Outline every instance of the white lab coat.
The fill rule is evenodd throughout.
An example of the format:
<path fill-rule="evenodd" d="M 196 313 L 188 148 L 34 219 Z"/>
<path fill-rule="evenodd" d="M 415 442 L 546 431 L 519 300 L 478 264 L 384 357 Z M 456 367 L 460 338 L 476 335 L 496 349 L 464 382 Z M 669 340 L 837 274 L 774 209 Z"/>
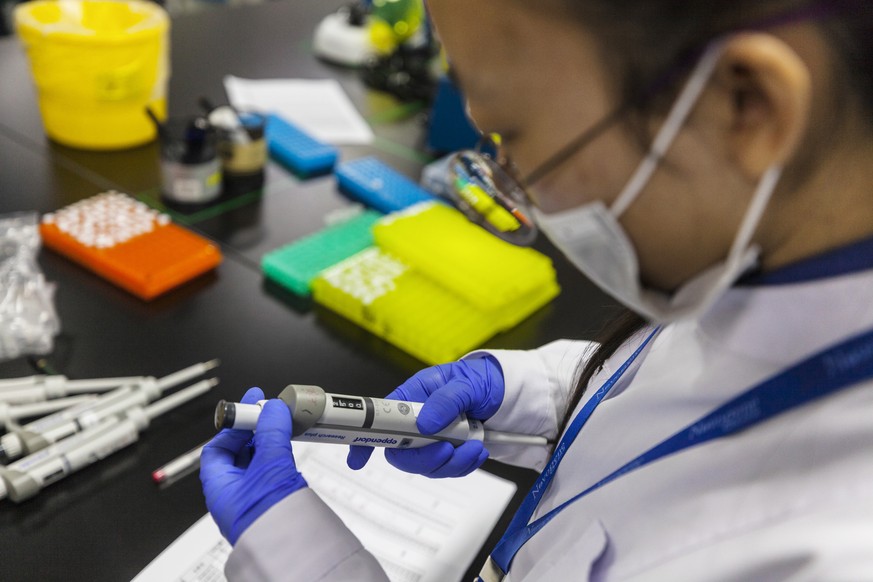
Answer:
<path fill-rule="evenodd" d="M 506 582 L 569 580 L 626 581 L 850 581 L 873 580 L 873 382 L 867 382 L 760 424 L 744 432 L 684 451 L 626 475 L 567 508 L 522 548 L 514 560 Z M 657 443 L 753 385 L 829 345 L 873 327 L 873 275 L 870 271 L 819 281 L 778 286 L 731 289 L 700 322 L 667 326 L 597 409 L 565 457 L 534 518 L 591 485 Z M 386 580 L 374 559 L 311 491 L 303 490 L 280 502 L 252 525 L 239 539 L 225 570 L 230 580 Z M 529 352 L 495 351 L 506 377 L 506 400 L 488 424 L 496 429 L 539 434 L 554 438 L 581 359 L 591 346 L 588 342 L 559 341 Z M 504 461 L 541 469 L 548 458 L 549 450 L 505 446 L 491 455 Z M 591 383 L 599 386 L 646 337 L 640 334 L 618 351 Z"/>

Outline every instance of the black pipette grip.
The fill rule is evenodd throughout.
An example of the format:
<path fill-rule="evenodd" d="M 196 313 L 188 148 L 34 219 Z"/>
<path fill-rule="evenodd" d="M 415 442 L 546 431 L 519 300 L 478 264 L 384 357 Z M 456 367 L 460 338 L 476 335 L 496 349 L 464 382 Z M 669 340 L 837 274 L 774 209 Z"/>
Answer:
<path fill-rule="evenodd" d="M 214 422 L 216 430 L 220 430 L 227 427 L 233 427 L 235 420 L 235 407 L 233 403 L 230 403 L 224 400 L 220 400 L 215 408 Z"/>

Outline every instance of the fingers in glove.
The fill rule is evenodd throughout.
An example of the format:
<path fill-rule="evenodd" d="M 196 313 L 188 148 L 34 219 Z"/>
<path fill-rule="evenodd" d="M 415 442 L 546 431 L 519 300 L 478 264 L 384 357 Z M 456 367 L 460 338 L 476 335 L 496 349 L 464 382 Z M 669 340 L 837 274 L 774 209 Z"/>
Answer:
<path fill-rule="evenodd" d="M 473 440 L 465 443 L 455 449 L 454 453 L 451 457 L 445 464 L 426 475 L 432 478 L 442 478 L 463 476 L 468 474 L 480 466 L 483 461 L 487 458 L 487 453 L 481 441 Z M 483 451 L 485 455 L 483 459 Z"/>
<path fill-rule="evenodd" d="M 369 447 L 355 445 L 351 446 L 347 458 L 347 465 L 354 470 L 360 470 L 367 464 L 373 452 L 373 447 Z"/>
<path fill-rule="evenodd" d="M 259 387 L 253 387 L 248 389 L 240 401 L 245 404 L 254 404 L 261 400 L 264 400 L 264 393 Z"/>
<path fill-rule="evenodd" d="M 429 367 L 421 370 L 408 379 L 386 397 L 386 399 L 419 402 L 424 402 L 433 393 L 444 386 L 450 376 L 450 369 L 452 364 L 443 364 L 441 365 Z"/>
<path fill-rule="evenodd" d="M 208 478 L 214 474 L 224 473 L 228 468 L 237 466 L 238 456 L 242 455 L 253 435 L 252 431 L 233 429 L 224 429 L 205 445 L 201 453 L 201 477 Z"/>
<path fill-rule="evenodd" d="M 253 431 L 233 429 L 223 429 L 212 440 L 205 445 L 201 454 L 201 474 L 208 477 L 211 473 L 222 472 L 229 466 L 247 466 L 251 455 L 249 444 L 253 436 Z M 263 399 L 264 395 L 260 388 L 253 387 L 248 390 L 240 401 L 247 404 L 253 404 Z"/>
<path fill-rule="evenodd" d="M 489 457 L 489 453 L 487 449 L 483 447 L 483 448 L 476 463 L 475 463 L 465 472 L 457 476 L 459 477 L 463 477 L 468 475 L 474 471 L 482 465 Z"/>
<path fill-rule="evenodd" d="M 270 462 L 274 457 L 292 454 L 290 441 L 292 433 L 292 424 L 290 412 L 286 404 L 276 399 L 267 402 L 263 408 L 257 422 L 254 439 L 255 452 L 252 461 L 254 463 Z"/>
<path fill-rule="evenodd" d="M 451 381 L 440 390 L 436 391 L 425 401 L 417 418 L 417 426 L 422 433 L 428 435 L 436 433 L 445 428 L 457 418 L 459 414 L 465 412 L 473 407 L 473 391 L 469 384 L 457 381 Z"/>
<path fill-rule="evenodd" d="M 432 444 L 425 447 L 414 449 L 386 449 L 386 458 L 390 464 L 403 471 L 413 473 L 420 474 L 433 478 L 457 477 L 467 475 L 481 465 L 488 457 L 488 453 L 481 441 L 469 441 L 456 448 L 446 442 Z"/>
<path fill-rule="evenodd" d="M 418 474 L 428 474 L 440 468 L 450 460 L 454 452 L 454 448 L 449 442 L 439 442 L 430 444 L 424 447 L 411 449 L 386 449 L 385 454 L 386 460 L 393 466 L 401 471 Z"/>

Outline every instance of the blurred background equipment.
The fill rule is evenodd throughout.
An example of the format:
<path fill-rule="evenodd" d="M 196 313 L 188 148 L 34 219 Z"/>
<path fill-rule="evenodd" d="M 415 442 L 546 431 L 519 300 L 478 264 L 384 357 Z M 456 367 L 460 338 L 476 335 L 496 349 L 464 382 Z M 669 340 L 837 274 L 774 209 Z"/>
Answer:
<path fill-rule="evenodd" d="M 356 67 L 361 66 L 376 54 L 376 48 L 372 42 L 370 28 L 371 24 L 370 11 L 370 3 L 361 1 L 353 3 L 325 17 L 315 30 L 313 42 L 313 50 L 318 57 L 332 63 L 345 66 Z"/>

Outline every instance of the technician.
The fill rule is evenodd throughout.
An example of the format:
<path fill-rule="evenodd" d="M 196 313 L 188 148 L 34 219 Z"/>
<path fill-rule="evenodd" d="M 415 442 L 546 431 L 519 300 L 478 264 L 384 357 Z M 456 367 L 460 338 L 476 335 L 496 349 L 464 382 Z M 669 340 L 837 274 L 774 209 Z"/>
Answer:
<path fill-rule="evenodd" d="M 480 130 L 499 133 L 520 185 L 495 197 L 530 198 L 536 223 L 580 270 L 630 309 L 599 344 L 562 340 L 532 351 L 489 351 L 420 372 L 392 393 L 396 398 L 425 401 L 418 427 L 434 432 L 463 410 L 496 429 L 562 438 L 557 448 L 485 448 L 475 440 L 456 448 L 445 442 L 414 451 L 387 451 L 387 459 L 399 469 L 437 477 L 462 476 L 490 457 L 543 472 L 483 570 L 483 580 L 643 580 L 648 581 L 873 580 L 873 12 L 865 0 L 622 0 L 430 0 L 429 9 Z M 255 432 L 223 431 L 203 451 L 201 476 L 208 507 L 234 549 L 225 570 L 230 580 L 387 580 L 379 565 L 310 489 L 293 464 L 287 407 L 270 401 Z M 362 467 L 371 451 L 357 447 L 349 454 L 349 466 Z M 254 388 L 245 401 L 263 397 Z"/>

